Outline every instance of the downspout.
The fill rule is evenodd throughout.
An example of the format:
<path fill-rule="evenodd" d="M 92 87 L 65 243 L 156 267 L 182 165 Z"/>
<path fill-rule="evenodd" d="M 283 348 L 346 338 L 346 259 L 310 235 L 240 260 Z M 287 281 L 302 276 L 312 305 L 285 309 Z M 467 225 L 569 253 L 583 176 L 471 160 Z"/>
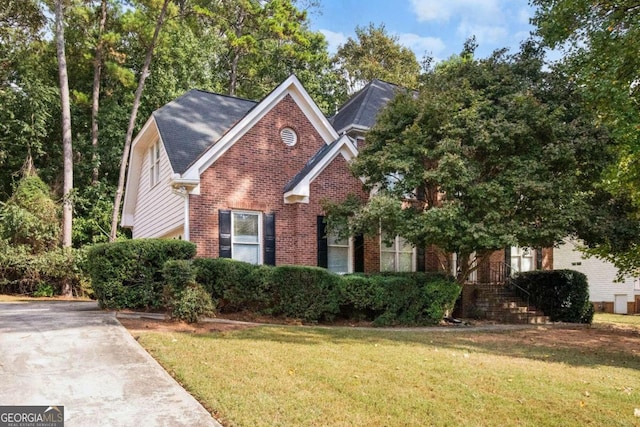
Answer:
<path fill-rule="evenodd" d="M 184 198 L 184 215 L 183 236 L 183 240 L 190 241 L 190 234 L 189 211 L 189 192 L 186 186 L 182 186 L 173 188 L 173 193 L 180 196 Z"/>

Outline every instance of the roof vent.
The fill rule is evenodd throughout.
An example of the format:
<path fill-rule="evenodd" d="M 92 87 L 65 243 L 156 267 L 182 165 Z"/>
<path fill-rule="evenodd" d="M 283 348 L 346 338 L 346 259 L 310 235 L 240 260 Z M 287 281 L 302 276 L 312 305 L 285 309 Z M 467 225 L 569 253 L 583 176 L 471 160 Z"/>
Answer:
<path fill-rule="evenodd" d="M 292 147 L 297 143 L 297 136 L 296 132 L 292 129 L 288 127 L 284 127 L 280 132 L 280 135 L 282 140 L 287 146 Z"/>

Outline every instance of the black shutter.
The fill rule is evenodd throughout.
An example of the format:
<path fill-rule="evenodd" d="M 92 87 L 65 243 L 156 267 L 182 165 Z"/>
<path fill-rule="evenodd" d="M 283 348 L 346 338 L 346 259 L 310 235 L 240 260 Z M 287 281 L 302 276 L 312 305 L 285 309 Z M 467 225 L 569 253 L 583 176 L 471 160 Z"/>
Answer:
<path fill-rule="evenodd" d="M 417 247 L 417 255 L 416 253 L 417 260 L 416 267 L 416 271 L 421 272 L 425 272 L 426 270 L 426 262 L 425 251 L 426 253 L 424 246 L 421 246 Z"/>
<path fill-rule="evenodd" d="M 317 264 L 319 267 L 328 268 L 328 244 L 326 234 L 326 225 L 324 221 L 324 216 L 317 216 Z"/>
<path fill-rule="evenodd" d="M 219 210 L 219 258 L 232 258 L 231 243 L 231 210 Z"/>
<path fill-rule="evenodd" d="M 364 272 L 364 238 L 362 234 L 359 234 L 354 237 L 354 272 Z"/>
<path fill-rule="evenodd" d="M 507 246 L 504 251 L 505 255 L 504 261 L 505 267 L 505 279 L 508 279 L 511 275 L 511 246 Z"/>
<path fill-rule="evenodd" d="M 538 270 L 542 270 L 543 266 L 543 252 L 542 248 L 536 248 L 535 252 L 536 264 L 536 269 Z"/>
<path fill-rule="evenodd" d="M 269 213 L 264 215 L 264 264 L 276 266 L 276 238 L 275 217 L 275 213 Z"/>

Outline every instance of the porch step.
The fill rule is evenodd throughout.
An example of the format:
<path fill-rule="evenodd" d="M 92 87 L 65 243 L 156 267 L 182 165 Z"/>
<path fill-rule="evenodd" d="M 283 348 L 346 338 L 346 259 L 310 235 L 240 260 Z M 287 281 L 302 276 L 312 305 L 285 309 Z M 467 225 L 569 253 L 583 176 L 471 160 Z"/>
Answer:
<path fill-rule="evenodd" d="M 542 324 L 551 323 L 549 317 L 544 315 L 544 313 L 529 305 L 511 290 L 500 284 L 471 284 L 465 286 L 465 292 L 471 292 L 471 295 L 463 299 L 470 307 L 465 307 L 468 315 L 475 317 L 506 323 L 515 324 Z"/>

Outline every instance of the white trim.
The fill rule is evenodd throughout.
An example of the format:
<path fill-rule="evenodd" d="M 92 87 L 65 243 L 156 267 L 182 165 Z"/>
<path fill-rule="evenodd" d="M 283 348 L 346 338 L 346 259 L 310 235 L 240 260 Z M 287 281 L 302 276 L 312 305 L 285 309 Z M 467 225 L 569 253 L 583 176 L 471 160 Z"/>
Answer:
<path fill-rule="evenodd" d="M 260 265 L 264 263 L 263 254 L 264 249 L 263 232 L 263 212 L 259 211 L 241 210 L 231 210 L 231 259 L 237 259 L 234 256 L 234 244 L 249 244 L 245 242 L 235 242 L 234 239 L 235 235 L 234 230 L 235 214 L 243 214 L 257 216 L 258 220 L 258 230 L 257 243 L 255 244 L 258 248 L 258 260 L 257 265 Z"/>
<path fill-rule="evenodd" d="M 200 175 L 216 161 L 274 107 L 288 95 L 290 95 L 323 139 L 327 145 L 339 138 L 335 130 L 306 91 L 295 75 L 292 75 L 259 103 L 226 134 L 183 173 L 182 177 L 189 179 L 199 179 Z"/>
<path fill-rule="evenodd" d="M 329 153 L 324 157 L 322 161 L 317 164 L 294 188 L 284 194 L 284 204 L 303 203 L 309 203 L 310 191 L 310 185 L 324 170 L 340 153 L 348 163 L 357 156 L 358 152 L 348 136 L 343 135 Z"/>
<path fill-rule="evenodd" d="M 132 142 L 128 162 L 128 167 L 122 211 L 121 224 L 122 227 L 134 227 L 135 209 L 137 202 L 138 191 L 142 165 L 147 148 L 156 141 L 164 146 L 156 124 L 155 119 L 151 116 L 137 135 Z"/>

